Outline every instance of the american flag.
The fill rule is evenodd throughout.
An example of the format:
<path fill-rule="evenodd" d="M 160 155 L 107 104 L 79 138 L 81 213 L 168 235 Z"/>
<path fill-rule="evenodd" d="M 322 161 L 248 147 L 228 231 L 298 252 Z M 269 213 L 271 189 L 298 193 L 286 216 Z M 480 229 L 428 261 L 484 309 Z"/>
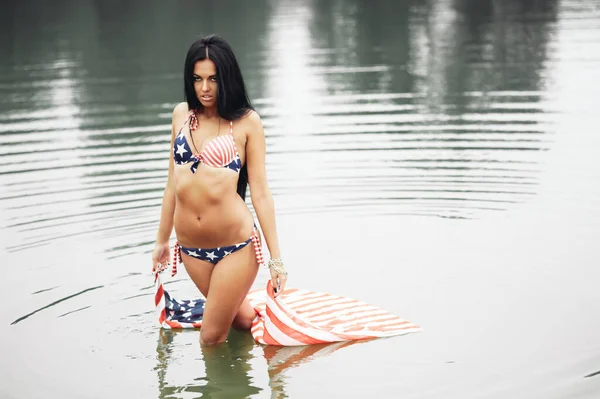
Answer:
<path fill-rule="evenodd" d="M 389 312 L 369 304 L 345 297 L 293 288 L 287 289 L 275 299 L 273 288 L 269 279 L 266 289 L 251 290 L 248 297 L 256 312 L 251 331 L 256 342 L 266 345 L 287 346 L 296 346 L 368 339 L 401 335 L 421 331 L 420 327 Z M 160 325 L 165 329 L 197 328 L 201 327 L 205 299 L 201 297 L 190 300 L 176 300 L 165 290 L 160 271 L 155 276 L 155 304 Z"/>

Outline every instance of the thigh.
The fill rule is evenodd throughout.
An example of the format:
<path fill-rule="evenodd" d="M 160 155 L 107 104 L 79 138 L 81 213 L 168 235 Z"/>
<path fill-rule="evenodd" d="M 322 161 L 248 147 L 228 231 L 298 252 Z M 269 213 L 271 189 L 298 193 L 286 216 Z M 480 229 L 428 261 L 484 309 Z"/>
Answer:
<path fill-rule="evenodd" d="M 253 310 L 246 299 L 248 293 L 256 277 L 258 270 L 258 265 L 255 255 L 254 247 L 251 243 L 242 249 L 226 257 L 214 266 L 210 279 L 210 288 L 208 292 L 203 318 L 203 329 L 209 329 L 214 333 L 226 333 L 236 316 L 246 318 L 253 315 Z M 247 315 L 250 311 L 252 315 Z"/>
<path fill-rule="evenodd" d="M 182 258 L 184 266 L 189 276 L 205 298 L 208 298 L 209 289 L 210 285 L 210 281 L 214 266 L 212 263 L 195 258 L 182 253 Z"/>

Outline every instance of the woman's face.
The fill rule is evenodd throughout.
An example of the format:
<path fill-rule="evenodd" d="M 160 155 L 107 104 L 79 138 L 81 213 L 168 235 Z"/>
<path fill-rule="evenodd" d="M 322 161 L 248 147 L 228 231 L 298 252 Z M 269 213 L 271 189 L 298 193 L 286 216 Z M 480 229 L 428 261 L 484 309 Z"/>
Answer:
<path fill-rule="evenodd" d="M 194 66 L 193 75 L 195 92 L 198 99 L 203 106 L 208 108 L 216 106 L 217 94 L 217 84 L 216 67 L 213 61 L 207 58 L 196 62 Z"/>

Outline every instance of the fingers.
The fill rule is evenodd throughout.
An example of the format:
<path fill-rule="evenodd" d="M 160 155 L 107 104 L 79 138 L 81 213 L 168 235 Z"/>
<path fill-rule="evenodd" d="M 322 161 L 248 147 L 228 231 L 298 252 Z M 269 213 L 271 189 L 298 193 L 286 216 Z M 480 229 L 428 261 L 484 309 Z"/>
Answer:
<path fill-rule="evenodd" d="M 152 273 L 154 274 L 156 272 L 158 265 L 158 258 L 154 252 L 152 255 Z"/>
<path fill-rule="evenodd" d="M 275 295 L 273 296 L 277 297 L 279 293 L 278 287 L 279 287 L 278 279 L 277 278 L 277 274 L 273 274 L 272 272 L 271 277 L 271 282 L 274 289 Z"/>
<path fill-rule="evenodd" d="M 168 268 L 169 264 L 168 260 L 162 261 L 163 262 L 155 261 L 153 259 L 152 273 L 154 274 L 159 273 L 163 271 Z"/>
<path fill-rule="evenodd" d="M 287 282 L 287 275 L 283 274 L 280 274 L 274 271 L 271 271 L 271 282 L 273 286 L 274 290 L 274 296 L 276 297 L 278 296 L 284 291 L 286 282 Z"/>
<path fill-rule="evenodd" d="M 169 263 L 169 255 L 170 257 L 169 244 L 167 243 L 156 243 L 154 249 L 152 253 L 152 273 L 154 274 L 166 269 Z"/>
<path fill-rule="evenodd" d="M 285 287 L 287 280 L 287 275 L 279 275 L 279 284 L 278 293 L 280 293 L 284 292 Z"/>

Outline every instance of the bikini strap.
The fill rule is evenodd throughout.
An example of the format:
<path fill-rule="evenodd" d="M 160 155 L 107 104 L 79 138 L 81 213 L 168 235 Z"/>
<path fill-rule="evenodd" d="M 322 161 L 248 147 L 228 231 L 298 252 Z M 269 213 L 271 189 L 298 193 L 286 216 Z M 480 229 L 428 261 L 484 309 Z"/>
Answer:
<path fill-rule="evenodd" d="M 260 237 L 260 233 L 255 224 L 253 234 L 251 238 L 254 247 L 256 259 L 259 266 L 260 267 L 264 265 L 264 259 L 262 251 L 262 245 Z"/>
<path fill-rule="evenodd" d="M 190 113 L 186 119 L 183 123 L 178 131 L 178 133 L 181 132 L 181 131 L 186 124 L 191 120 L 193 115 L 194 115 L 192 111 L 190 111 Z"/>
<path fill-rule="evenodd" d="M 182 263 L 181 254 L 181 248 L 178 242 L 175 242 L 173 254 L 173 261 L 172 266 L 171 277 L 175 276 L 177 272 L 177 267 L 178 263 Z"/>
<path fill-rule="evenodd" d="M 198 129 L 199 122 L 198 121 L 195 110 L 192 110 L 191 109 L 189 118 L 190 122 L 190 130 L 194 130 Z"/>
<path fill-rule="evenodd" d="M 233 145 L 235 149 L 237 156 L 238 157 L 239 157 L 239 153 L 236 142 L 235 143 L 235 138 L 233 134 L 233 121 L 230 121 L 230 134 L 232 139 Z"/>

